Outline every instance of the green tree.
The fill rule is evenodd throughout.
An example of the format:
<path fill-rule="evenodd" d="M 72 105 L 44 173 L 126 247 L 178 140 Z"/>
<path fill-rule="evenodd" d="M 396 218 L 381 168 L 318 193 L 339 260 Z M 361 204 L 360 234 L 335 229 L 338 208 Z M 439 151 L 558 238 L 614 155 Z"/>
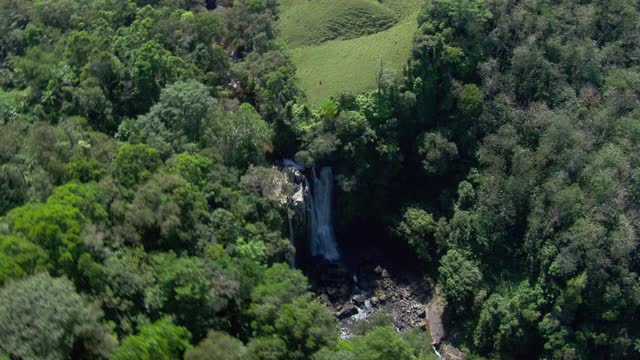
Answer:
<path fill-rule="evenodd" d="M 365 336 L 353 339 L 350 345 L 350 350 L 352 351 L 354 360 L 389 360 L 393 359 L 402 360 L 414 360 L 415 358 L 409 343 L 408 343 L 391 327 L 377 327 Z"/>
<path fill-rule="evenodd" d="M 462 89 L 458 103 L 459 110 L 465 115 L 470 116 L 477 116 L 481 112 L 483 104 L 483 95 L 482 91 L 479 87 L 474 84 L 465 84 Z"/>
<path fill-rule="evenodd" d="M 107 221 L 109 215 L 107 210 L 110 199 L 110 195 L 107 188 L 100 184 L 93 182 L 83 184 L 75 182 L 71 182 L 56 188 L 51 196 L 47 199 L 47 204 L 56 205 L 63 205 L 73 207 L 79 210 L 88 221 L 97 222 Z"/>
<path fill-rule="evenodd" d="M 234 298 L 238 290 L 238 283 L 232 279 L 221 269 L 212 262 L 196 257 L 178 257 L 172 253 L 163 253 L 152 256 L 150 260 L 155 276 L 155 284 L 145 289 L 145 307 L 152 316 L 174 314 L 176 322 L 190 330 L 196 340 L 202 339 L 206 334 L 208 329 L 224 325 L 224 311 Z"/>
<path fill-rule="evenodd" d="M 202 188 L 207 183 L 209 175 L 213 168 L 213 165 L 211 159 L 202 156 L 183 153 L 184 154 L 179 154 L 171 158 L 167 163 L 169 172 L 176 174 L 188 181 L 193 187 Z"/>
<path fill-rule="evenodd" d="M 112 171 L 115 177 L 122 186 L 129 188 L 142 182 L 148 179 L 151 175 L 161 164 L 160 158 L 157 150 L 143 144 L 138 144 L 134 145 L 128 144 L 123 144 L 119 147 L 117 156 L 114 162 Z"/>
<path fill-rule="evenodd" d="M 538 288 L 533 288 L 528 282 L 524 282 L 504 296 L 497 294 L 493 294 L 484 302 L 477 325 L 474 332 L 474 344 L 484 351 L 491 350 L 505 354 L 509 353 L 515 356 L 526 356 L 539 337 L 537 333 L 537 324 L 541 317 L 540 307 L 543 301 L 542 296 Z"/>
<path fill-rule="evenodd" d="M 94 48 L 97 47 L 97 40 L 95 36 L 85 31 L 74 31 L 68 36 L 64 53 L 65 58 L 68 64 L 77 72 L 83 67 L 89 56 Z"/>
<path fill-rule="evenodd" d="M 264 272 L 262 283 L 255 287 L 251 294 L 252 302 L 248 311 L 253 318 L 252 327 L 256 330 L 258 334 L 273 334 L 276 330 L 275 325 L 283 306 L 283 305 L 292 303 L 298 297 L 308 294 L 308 285 L 306 277 L 298 270 L 295 270 L 284 264 L 275 264 Z"/>
<path fill-rule="evenodd" d="M 152 146 L 162 153 L 165 157 L 188 149 L 188 144 L 193 144 L 198 142 L 202 134 L 201 130 L 203 123 L 216 106 L 216 100 L 209 95 L 209 91 L 206 86 L 194 80 L 188 81 L 178 81 L 162 89 L 159 101 L 153 105 L 148 113 L 140 116 L 135 120 L 128 120 L 123 122 L 118 129 L 119 136 L 124 140 L 133 143 L 142 143 Z"/>
<path fill-rule="evenodd" d="M 81 156 L 74 156 L 66 165 L 66 170 L 71 180 L 77 180 L 83 182 L 99 181 L 106 173 L 106 166 L 93 157 L 88 158 Z"/>
<path fill-rule="evenodd" d="M 249 352 L 242 342 L 227 333 L 219 331 L 210 331 L 205 339 L 200 342 L 197 346 L 187 351 L 185 355 L 185 360 L 205 360 L 209 359 L 230 360 L 244 360 L 249 359 Z"/>
<path fill-rule="evenodd" d="M 254 338 L 249 342 L 248 347 L 250 355 L 249 359 L 256 360 L 275 360 L 286 359 L 288 355 L 288 351 L 287 346 L 284 340 L 275 336 L 259 336 Z"/>
<path fill-rule="evenodd" d="M 430 132 L 425 134 L 420 140 L 418 153 L 423 157 L 422 164 L 424 169 L 427 174 L 442 175 L 446 173 L 452 161 L 458 157 L 458 150 L 456 144 L 447 140 L 446 138 L 439 133 Z"/>
<path fill-rule="evenodd" d="M 439 277 L 438 282 L 441 287 L 448 306 L 455 313 L 460 314 L 468 310 L 470 303 L 473 299 L 474 294 L 481 288 L 483 277 L 477 265 L 463 252 L 456 250 L 449 250 L 442 258 L 438 269 L 439 273 Z"/>
<path fill-rule="evenodd" d="M 272 131 L 268 124 L 264 121 L 251 105 L 244 103 L 235 111 L 217 115 L 210 119 L 207 129 L 205 131 L 205 142 L 207 146 L 217 150 L 228 165 L 245 168 L 252 164 L 258 164 L 263 162 L 265 153 L 268 149 L 272 136 Z"/>
<path fill-rule="evenodd" d="M 99 262 L 86 253 L 81 256 L 78 262 L 79 271 L 82 275 L 82 279 L 87 291 L 100 299 L 107 318 L 115 323 L 119 334 L 131 334 L 139 326 L 148 323 L 145 305 L 145 291 L 153 286 L 155 282 L 154 272 L 147 255 L 142 248 L 127 248 L 120 252 L 111 253 L 103 262 Z"/>
<path fill-rule="evenodd" d="M 16 279 L 42 271 L 46 271 L 49 264 L 47 253 L 43 249 L 19 236 L 0 236 L 0 286 L 12 279 Z"/>
<path fill-rule="evenodd" d="M 287 344 L 289 351 L 289 357 L 293 359 L 306 359 L 321 348 L 325 346 L 331 346 L 335 344 L 337 336 L 335 320 L 332 314 L 327 311 L 322 305 L 305 297 L 300 297 L 290 304 L 283 305 L 280 315 L 276 321 L 275 328 L 280 337 L 284 339 Z"/>
<path fill-rule="evenodd" d="M 407 208 L 402 216 L 400 221 L 394 229 L 394 233 L 401 239 L 413 247 L 419 257 L 426 261 L 431 260 L 431 255 L 437 223 L 430 214 L 423 210 L 418 208 Z"/>
<path fill-rule="evenodd" d="M 216 100 L 210 96 L 209 91 L 205 85 L 193 80 L 187 81 L 178 81 L 164 88 L 161 93 L 159 101 L 152 107 L 150 113 L 146 116 L 158 116 L 170 130 L 177 132 L 183 132 L 189 141 L 196 141 L 201 136 L 201 125 L 204 120 L 214 108 L 216 104 Z"/>
<path fill-rule="evenodd" d="M 46 251 L 51 262 L 51 271 L 56 274 L 61 274 L 65 273 L 71 275 L 75 274 L 75 263 L 82 251 L 81 226 L 85 219 L 78 209 L 68 205 L 48 203 L 49 204 L 30 204 L 14 209 L 6 215 L 5 221 L 13 234 L 24 237 L 29 242 L 38 246 Z"/>
<path fill-rule="evenodd" d="M 24 177 L 21 167 L 17 164 L 2 164 L 0 167 L 0 214 L 4 214 L 8 211 L 15 207 L 22 205 L 27 199 L 28 186 Z"/>
<path fill-rule="evenodd" d="M 86 302 L 75 290 L 71 282 L 65 278 L 52 278 L 46 273 L 12 282 L 0 289 L 0 343 L 3 351 L 16 358 L 35 359 L 68 359 L 73 355 L 88 359 L 107 359 L 116 341 L 108 332 L 107 328 L 100 323 L 101 311 L 96 307 Z M 80 349 L 84 351 L 75 352 Z"/>
<path fill-rule="evenodd" d="M 162 88 L 178 80 L 191 71 L 183 59 L 175 56 L 156 41 L 152 40 L 142 44 L 138 49 L 130 50 L 136 54 L 132 57 L 133 61 L 130 65 L 130 74 L 134 87 L 135 105 L 135 109 L 137 113 L 147 112 L 153 102 L 158 100 Z"/>
<path fill-rule="evenodd" d="M 188 329 L 173 324 L 170 318 L 165 317 L 152 324 L 142 327 L 139 334 L 132 336 L 126 338 L 119 347 L 114 350 L 110 359 L 115 360 L 171 360 L 181 358 L 182 354 L 191 347 L 188 339 L 190 335 Z"/>
<path fill-rule="evenodd" d="M 124 217 L 126 231 L 134 231 L 122 235 L 134 241 L 142 240 L 145 245 L 151 248 L 158 248 L 173 249 L 178 251 L 195 249 L 195 241 L 196 227 L 203 223 L 206 219 L 204 211 L 205 205 L 203 200 L 190 184 L 177 175 L 167 174 L 156 174 L 138 189 L 131 203 L 127 208 Z"/>

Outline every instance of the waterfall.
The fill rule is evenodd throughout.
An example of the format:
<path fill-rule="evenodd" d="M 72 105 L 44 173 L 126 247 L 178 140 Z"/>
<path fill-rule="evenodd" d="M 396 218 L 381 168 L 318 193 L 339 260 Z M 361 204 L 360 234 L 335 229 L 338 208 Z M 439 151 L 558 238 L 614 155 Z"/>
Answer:
<path fill-rule="evenodd" d="M 437 350 L 435 346 L 432 345 L 432 348 L 438 359 L 442 360 L 443 358 L 442 354 Z"/>
<path fill-rule="evenodd" d="M 295 248 L 295 242 L 293 224 L 292 218 L 289 214 L 288 218 L 289 232 L 291 245 Z M 295 269 L 295 257 L 290 260 L 290 266 Z"/>
<path fill-rule="evenodd" d="M 337 261 L 340 257 L 335 236 L 332 220 L 333 175 L 331 167 L 322 167 L 318 176 L 315 168 L 311 168 L 311 179 L 304 175 L 305 167 L 290 159 L 283 159 L 282 164 L 288 182 L 294 185 L 294 193 L 287 198 L 287 203 L 290 210 L 301 209 L 302 206 L 306 211 L 308 220 L 309 248 L 312 256 L 321 256 L 330 261 Z M 289 225 L 290 241 L 294 245 L 294 232 L 292 215 L 289 215 Z"/>
<path fill-rule="evenodd" d="M 320 176 L 316 175 L 315 169 L 312 169 L 313 177 L 313 189 L 310 189 L 307 179 L 305 179 L 306 184 L 305 203 L 309 217 L 309 231 L 310 251 L 312 256 L 321 256 L 330 261 L 335 261 L 339 259 L 340 255 L 338 251 L 335 235 L 332 223 L 332 206 L 333 184 L 333 175 L 331 167 L 323 167 L 320 171 Z"/>

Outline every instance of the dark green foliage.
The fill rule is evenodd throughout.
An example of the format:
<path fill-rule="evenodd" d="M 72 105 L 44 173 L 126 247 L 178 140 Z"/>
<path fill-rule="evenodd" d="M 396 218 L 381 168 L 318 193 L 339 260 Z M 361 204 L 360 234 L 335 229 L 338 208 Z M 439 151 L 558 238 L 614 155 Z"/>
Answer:
<path fill-rule="evenodd" d="M 232 360 L 242 360 L 250 358 L 248 350 L 241 341 L 224 332 L 216 331 L 211 331 L 203 341 L 202 341 L 195 347 L 186 352 L 185 356 L 185 360 L 205 360 L 209 359 Z"/>
<path fill-rule="evenodd" d="M 113 165 L 112 172 L 119 183 L 126 187 L 131 187 L 147 180 L 160 165 L 160 158 L 157 150 L 143 144 L 138 144 L 134 145 L 128 144 L 124 144 L 118 148 L 118 154 Z"/>
<path fill-rule="evenodd" d="M 198 257 L 177 257 L 171 253 L 154 255 L 150 260 L 155 279 L 154 284 L 145 289 L 145 307 L 152 316 L 175 314 L 177 323 L 188 328 L 196 340 L 204 337 L 208 329 L 223 325 L 222 320 L 216 317 L 217 313 L 222 312 L 234 298 L 239 286 L 237 282 L 229 278 L 216 264 Z"/>
<path fill-rule="evenodd" d="M 456 144 L 448 141 L 439 133 L 426 133 L 419 144 L 419 153 L 423 158 L 422 162 L 423 168 L 428 174 L 444 174 L 447 172 L 449 164 L 457 158 L 458 154 L 458 150 Z"/>
<path fill-rule="evenodd" d="M 307 290 L 306 279 L 302 273 L 283 264 L 276 264 L 265 271 L 261 284 L 255 287 L 251 295 L 252 303 L 248 311 L 253 318 L 252 326 L 259 338 L 248 344 L 250 351 L 256 353 L 257 359 L 270 359 L 283 358 L 286 349 L 286 359 L 305 359 L 322 347 L 334 345 L 337 337 L 334 317 L 322 306 L 311 298 Z"/>
<path fill-rule="evenodd" d="M 0 289 L 0 344 L 3 351 L 16 358 L 58 359 L 66 359 L 75 355 L 81 358 L 92 359 L 107 358 L 116 341 L 108 332 L 106 326 L 100 323 L 101 314 L 97 307 L 86 302 L 75 290 L 70 281 L 65 278 L 53 278 L 46 274 L 40 274 L 32 277 L 13 282 Z"/>
<path fill-rule="evenodd" d="M 469 342 L 479 353 L 516 357 L 580 358 L 585 357 L 637 358 L 638 352 L 632 344 L 639 330 L 628 320 L 638 312 L 635 281 L 638 270 L 637 256 L 632 255 L 637 228 L 629 219 L 635 207 L 631 194 L 634 190 L 633 172 L 638 159 L 625 144 L 635 143 L 635 132 L 627 127 L 637 102 L 637 61 L 619 57 L 637 42 L 619 33 L 638 34 L 638 28 L 629 26 L 630 15 L 638 13 L 637 5 L 591 1 L 580 3 L 565 1 L 550 3 L 538 2 L 430 1 L 419 21 L 423 35 L 417 41 L 411 75 L 414 92 L 423 97 L 424 118 L 435 117 L 435 127 L 457 144 L 461 161 L 471 156 L 476 167 L 458 187 L 458 199 L 449 220 L 445 246 L 449 250 L 440 261 L 439 276 L 453 324 L 469 337 Z M 628 130 L 624 133 L 614 130 L 620 124 Z"/>
<path fill-rule="evenodd" d="M 157 174 L 139 188 L 124 215 L 124 226 L 132 231 L 127 234 L 128 239 L 135 242 L 141 241 L 150 248 L 159 248 L 190 249 L 195 247 L 194 234 L 196 224 L 202 224 L 205 220 L 205 205 L 203 201 L 194 190 L 192 186 L 179 176 L 168 174 Z"/>
<path fill-rule="evenodd" d="M 307 358 L 324 346 L 330 346 L 334 344 L 336 340 L 336 327 L 333 315 L 326 310 L 322 305 L 315 301 L 310 301 L 308 298 L 300 297 L 290 304 L 283 305 L 280 315 L 275 324 L 276 331 L 285 341 L 289 348 L 289 357 L 303 359 Z"/>
<path fill-rule="evenodd" d="M 4 214 L 11 209 L 20 205 L 27 199 L 27 184 L 21 172 L 20 167 L 13 164 L 2 164 L 0 168 L 0 214 Z"/>
<path fill-rule="evenodd" d="M 419 257 L 426 261 L 431 260 L 431 253 L 434 246 L 434 235 L 437 225 L 431 214 L 419 208 L 407 208 L 400 221 L 394 229 L 394 233 L 401 239 L 411 245 L 415 250 Z"/>
<path fill-rule="evenodd" d="M 367 359 L 378 360 L 394 359 L 403 360 L 410 360 L 414 358 L 412 349 L 408 343 L 391 327 L 379 327 L 362 337 L 354 339 L 350 345 L 351 350 L 353 354 L 353 359 L 358 360 L 363 360 Z"/>
<path fill-rule="evenodd" d="M 204 142 L 206 146 L 217 152 L 227 165 L 245 169 L 251 163 L 261 163 L 268 148 L 272 137 L 272 131 L 269 126 L 260 116 L 251 105 L 244 103 L 237 110 L 214 115 L 212 119 L 210 119 L 204 134 Z"/>
<path fill-rule="evenodd" d="M 177 326 L 173 324 L 170 318 L 165 317 L 152 324 L 143 327 L 138 335 L 127 337 L 123 342 L 112 354 L 110 359 L 121 360 L 150 360 L 154 359 L 165 360 L 180 358 L 183 353 L 191 347 L 188 339 L 190 334 L 184 327 Z"/>
<path fill-rule="evenodd" d="M 268 337 L 256 337 L 247 345 L 250 353 L 250 359 L 261 360 L 278 360 L 287 358 L 288 351 L 286 343 L 281 338 L 274 336 Z"/>
<path fill-rule="evenodd" d="M 169 171 L 178 175 L 189 182 L 192 185 L 196 187 L 203 187 L 207 182 L 207 178 L 212 169 L 212 161 L 206 157 L 184 153 L 175 156 L 168 161 Z"/>
<path fill-rule="evenodd" d="M 78 266 L 87 287 L 101 299 L 106 316 L 111 320 L 116 322 L 118 332 L 122 334 L 132 334 L 137 325 L 144 324 L 149 321 L 144 313 L 145 305 L 145 290 L 154 284 L 154 273 L 146 255 L 141 249 L 128 249 L 121 253 L 112 255 L 105 259 L 103 264 L 97 262 L 87 254 L 80 257 Z"/>
<path fill-rule="evenodd" d="M 256 286 L 251 295 L 252 303 L 249 312 L 254 318 L 253 326 L 260 334 L 271 334 L 275 332 L 274 324 L 284 304 L 291 303 L 298 297 L 308 294 L 308 287 L 305 276 L 298 270 L 293 270 L 283 264 L 277 264 L 265 271 L 262 284 Z"/>
<path fill-rule="evenodd" d="M 439 283 L 442 287 L 446 301 L 452 310 L 457 311 L 464 311 L 470 307 L 475 293 L 480 290 L 482 283 L 482 274 L 475 263 L 468 258 L 468 254 L 455 250 L 449 250 L 442 258 L 440 262 L 439 273 Z"/>
<path fill-rule="evenodd" d="M 186 82 L 177 82 L 168 86 L 162 90 L 159 101 L 153 105 L 148 113 L 139 117 L 135 120 L 125 120 L 119 127 L 118 134 L 120 138 L 129 142 L 151 145 L 166 157 L 170 155 L 184 151 L 191 144 L 199 142 L 202 132 L 203 124 L 206 118 L 212 115 L 216 102 L 209 94 L 207 87 L 196 81 L 191 80 Z"/>
<path fill-rule="evenodd" d="M 46 270 L 48 263 L 48 257 L 46 252 L 41 248 L 20 236 L 0 236 L 0 284 L 6 283 L 10 280 L 20 278 L 37 272 Z"/>

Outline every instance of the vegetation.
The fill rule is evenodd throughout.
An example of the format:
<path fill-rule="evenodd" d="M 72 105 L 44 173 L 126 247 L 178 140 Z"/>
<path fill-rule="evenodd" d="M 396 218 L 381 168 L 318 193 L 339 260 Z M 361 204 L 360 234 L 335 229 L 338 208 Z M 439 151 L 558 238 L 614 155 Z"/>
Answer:
<path fill-rule="evenodd" d="M 162 359 L 215 357 L 233 359 L 433 359 L 428 340 L 419 330 L 397 333 L 382 315 L 359 327 L 354 338 L 340 340 L 334 317 L 315 299 L 304 273 L 289 266 L 295 250 L 287 238 L 289 210 L 282 200 L 291 188 L 280 183 L 281 173 L 271 165 L 276 158 L 293 157 L 308 166 L 332 165 L 336 180 L 335 219 L 339 233 L 378 232 L 390 246 L 409 245 L 422 261 L 422 270 L 436 280 L 446 302 L 445 326 L 470 357 L 571 359 L 578 358 L 640 358 L 640 297 L 637 204 L 640 197 L 640 112 L 639 5 L 626 1 L 427 0 L 417 15 L 417 2 L 282 2 L 244 0 L 212 3 L 198 0 L 135 1 L 131 0 L 0 0 L 0 359 Z M 316 10 L 312 34 L 304 32 L 295 18 Z M 277 30 L 294 46 L 289 57 Z M 380 50 L 394 57 L 380 66 Z M 296 63 L 308 100 L 296 81 Z"/>

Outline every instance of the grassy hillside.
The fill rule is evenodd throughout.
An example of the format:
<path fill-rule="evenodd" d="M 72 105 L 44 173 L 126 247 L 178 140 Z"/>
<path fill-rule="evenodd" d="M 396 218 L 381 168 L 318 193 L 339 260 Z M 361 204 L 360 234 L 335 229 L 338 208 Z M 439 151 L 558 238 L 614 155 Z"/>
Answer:
<path fill-rule="evenodd" d="M 349 0 L 345 1 L 327 0 L 283 0 L 280 7 L 284 10 L 280 18 L 280 28 L 284 40 L 292 47 L 315 44 L 334 39 L 350 39 L 378 32 L 389 28 L 397 22 L 396 14 L 376 0 Z"/>
<path fill-rule="evenodd" d="M 310 104 L 315 105 L 324 98 L 344 92 L 357 93 L 375 88 L 375 76 L 381 63 L 388 67 L 399 71 L 409 55 L 416 27 L 416 16 L 423 0 L 282 0 L 280 6 L 280 15 L 279 26 L 283 39 L 291 48 L 294 61 L 298 69 L 298 75 L 308 95 Z"/>
<path fill-rule="evenodd" d="M 416 27 L 414 18 L 412 17 L 385 31 L 354 39 L 329 41 L 318 45 L 301 47 L 292 49 L 292 55 L 303 87 L 306 91 L 311 105 L 315 105 L 325 98 L 344 92 L 351 92 L 356 93 L 376 88 L 375 78 L 381 63 L 385 66 L 400 71 L 410 53 L 413 42 L 413 33 Z"/>

